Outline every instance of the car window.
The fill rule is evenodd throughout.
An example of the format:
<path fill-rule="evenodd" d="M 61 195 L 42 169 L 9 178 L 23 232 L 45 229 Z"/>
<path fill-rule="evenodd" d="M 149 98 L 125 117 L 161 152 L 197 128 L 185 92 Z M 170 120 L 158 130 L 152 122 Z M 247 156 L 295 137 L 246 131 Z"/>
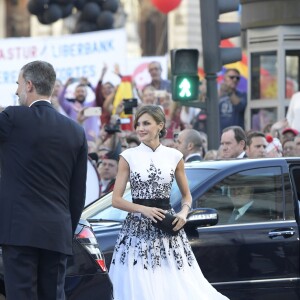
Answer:
<path fill-rule="evenodd" d="M 278 167 L 266 168 L 253 169 L 237 173 L 227 177 L 208 190 L 204 195 L 196 199 L 196 207 L 210 207 L 218 210 L 219 220 L 218 224 L 227 224 L 255 222 L 263 222 L 283 219 L 283 193 L 281 169 Z"/>
<path fill-rule="evenodd" d="M 187 177 L 190 191 L 192 192 L 200 185 L 206 180 L 210 177 L 214 175 L 217 171 L 213 169 L 189 168 L 185 169 Z M 174 181 L 171 191 L 171 206 L 173 207 L 177 205 L 175 204 L 181 202 L 182 199 L 180 191 L 176 181 Z"/>
<path fill-rule="evenodd" d="M 300 216 L 300 184 L 299 186 L 300 178 L 300 168 L 297 166 L 291 168 L 291 172 L 293 184 L 293 192 L 296 198 L 298 203 L 298 208 L 299 214 Z M 293 208 L 289 209 L 292 210 L 292 209 Z M 293 216 L 293 211 L 292 214 Z M 288 213 L 287 214 L 288 216 Z"/>

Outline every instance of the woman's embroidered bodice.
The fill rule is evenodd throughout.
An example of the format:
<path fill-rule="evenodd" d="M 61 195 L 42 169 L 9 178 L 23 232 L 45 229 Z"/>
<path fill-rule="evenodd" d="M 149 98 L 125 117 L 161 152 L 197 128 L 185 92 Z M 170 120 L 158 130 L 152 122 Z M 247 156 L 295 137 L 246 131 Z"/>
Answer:
<path fill-rule="evenodd" d="M 178 150 L 161 145 L 160 145 L 154 150 L 142 143 L 137 147 L 128 149 L 121 153 L 121 154 L 128 163 L 130 168 L 130 180 L 132 197 L 139 199 L 156 199 L 169 198 L 173 181 L 175 176 L 175 170 L 178 163 L 182 157 L 182 154 Z"/>

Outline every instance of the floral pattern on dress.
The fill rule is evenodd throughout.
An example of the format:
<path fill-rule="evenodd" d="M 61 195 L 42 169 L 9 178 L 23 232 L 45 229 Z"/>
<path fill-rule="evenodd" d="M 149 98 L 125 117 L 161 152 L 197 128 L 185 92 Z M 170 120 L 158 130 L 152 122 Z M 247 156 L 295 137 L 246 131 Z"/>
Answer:
<path fill-rule="evenodd" d="M 129 266 L 142 265 L 144 269 L 149 270 L 163 266 L 174 261 L 177 269 L 181 270 L 187 267 L 191 267 L 196 262 L 184 230 L 180 230 L 178 234 L 174 236 L 160 230 L 152 225 L 152 220 L 138 213 L 128 213 L 118 237 L 111 264 L 121 264 Z M 139 165 L 137 169 L 130 171 L 130 181 L 132 198 L 141 199 L 165 199 L 169 202 L 172 184 L 175 178 L 175 165 L 163 170 L 156 165 L 150 157 L 147 165 L 147 160 L 143 162 L 143 166 L 148 165 L 146 168 Z M 175 214 L 174 209 L 169 209 L 170 214 Z"/>
<path fill-rule="evenodd" d="M 126 218 L 116 244 L 115 249 L 115 254 L 111 264 L 119 263 L 128 265 L 130 264 L 134 265 L 142 263 L 144 269 L 153 269 L 157 267 L 161 267 L 164 261 L 175 259 L 176 267 L 180 270 L 187 266 L 192 266 L 195 260 L 190 246 L 184 230 L 180 230 L 176 236 L 172 236 L 153 226 L 150 218 L 145 217 L 142 215 L 138 216 L 133 213 L 129 213 Z M 175 214 L 174 209 L 169 210 L 170 214 Z M 134 254 L 132 258 L 132 253 Z"/>
<path fill-rule="evenodd" d="M 154 165 L 153 161 L 151 160 L 149 169 L 146 170 L 148 174 L 148 178 L 146 181 L 142 181 L 140 173 L 131 171 L 130 176 L 130 180 L 132 197 L 138 199 L 158 199 L 169 198 L 173 181 L 175 177 L 173 168 L 170 171 L 170 176 L 171 180 L 166 183 L 160 182 L 164 179 L 162 176 L 162 171 Z"/>

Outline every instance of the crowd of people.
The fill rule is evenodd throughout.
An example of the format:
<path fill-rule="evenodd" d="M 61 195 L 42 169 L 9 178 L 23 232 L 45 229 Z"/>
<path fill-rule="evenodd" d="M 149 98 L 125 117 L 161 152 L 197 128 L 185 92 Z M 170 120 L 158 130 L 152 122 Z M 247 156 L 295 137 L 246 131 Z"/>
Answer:
<path fill-rule="evenodd" d="M 208 149 L 206 129 L 207 116 L 204 109 L 184 106 L 177 102 L 172 101 L 170 81 L 162 78 L 162 68 L 159 62 L 154 61 L 148 64 L 148 71 L 151 78 L 150 82 L 140 89 L 135 86 L 134 82 L 130 82 L 133 97 L 137 99 L 136 101 L 116 101 L 117 92 L 120 86 L 115 86 L 110 82 L 104 81 L 108 70 L 106 65 L 104 65 L 97 85 L 93 87 L 87 78 L 69 78 L 64 84 L 57 78 L 51 98 L 52 105 L 62 114 L 69 117 L 81 125 L 85 132 L 88 143 L 88 150 L 90 159 L 98 172 L 100 193 L 102 195 L 113 190 L 117 169 L 119 154 L 126 149 L 138 146 L 140 142 L 134 130 L 134 113 L 141 105 L 160 105 L 166 116 L 166 136 L 160 141 L 163 145 L 177 149 L 183 153 L 184 162 L 218 159 L 275 157 L 286 156 L 300 156 L 300 138 L 299 129 L 293 127 L 298 125 L 296 117 L 300 93 L 296 93 L 291 100 L 286 119 L 267 126 L 262 131 L 254 130 L 245 131 L 244 118 L 247 101 L 247 94 L 237 89 L 240 78 L 240 72 L 235 69 L 227 69 L 219 89 L 220 145 L 218 149 Z M 85 113 L 89 107 L 101 107 L 101 115 L 89 115 Z M 204 101 L 206 96 L 206 88 L 203 82 L 200 86 L 200 101 Z M 121 78 L 123 77 L 116 65 L 114 72 Z M 74 89 L 69 89 L 71 84 Z"/>
<path fill-rule="evenodd" d="M 235 69 L 228 69 L 225 73 L 219 92 L 220 128 L 220 145 L 218 149 L 207 149 L 206 118 L 205 111 L 197 108 L 182 106 L 177 102 L 172 101 L 170 90 L 170 81 L 161 78 L 162 70 L 160 63 L 154 61 L 149 63 L 148 70 L 152 80 L 139 91 L 132 82 L 133 93 L 137 99 L 136 103 L 130 102 L 129 112 L 125 112 L 127 104 L 123 101 L 115 103 L 115 98 L 118 87 L 104 81 L 107 69 L 104 65 L 97 87 L 93 88 L 86 78 L 81 79 L 74 91 L 74 98 L 66 99 L 66 89 L 72 81 L 72 78 L 60 87 L 60 92 L 56 89 L 53 96 L 56 108 L 80 123 L 85 130 L 88 141 L 90 157 L 97 168 L 100 176 L 100 187 L 101 195 L 113 189 L 117 168 L 119 154 L 126 149 L 138 146 L 140 142 L 133 128 L 134 121 L 133 117 L 134 113 L 141 105 L 160 105 L 166 116 L 166 126 L 167 132 L 165 137 L 160 140 L 163 145 L 177 149 L 183 154 L 184 162 L 218 159 L 275 157 L 286 156 L 300 156 L 300 135 L 297 129 L 292 128 L 287 120 L 281 120 L 273 124 L 269 124 L 262 131 L 254 130 L 246 131 L 244 127 L 244 116 L 247 103 L 246 93 L 240 92 L 237 88 L 240 78 L 240 72 Z M 99 106 L 103 109 L 101 116 L 86 117 L 84 113 L 85 109 L 92 106 Z M 95 93 L 95 100 L 87 102 L 86 97 L 88 88 Z M 201 100 L 205 99 L 205 85 L 201 84 Z M 114 71 L 122 78 L 117 66 Z M 289 109 L 288 116 L 293 115 Z M 292 106 L 296 107 L 294 101 Z M 103 173 L 106 168 L 105 176 Z"/>
<path fill-rule="evenodd" d="M 56 79 L 56 74 L 52 65 L 41 60 L 24 65 L 19 74 L 16 94 L 19 98 L 20 106 L 7 107 L 0 115 L 1 167 L 0 187 L 4 187 L 0 196 L 1 217 L 0 244 L 2 248 L 6 291 L 9 299 L 65 299 L 63 286 L 66 272 L 67 256 L 72 254 L 72 239 L 84 205 L 84 196 L 86 191 L 87 155 L 98 172 L 100 195 L 113 191 L 112 206 L 129 212 L 122 227 L 116 245 L 109 274 L 113 282 L 116 299 L 132 299 L 142 295 L 142 299 L 193 298 L 228 299 L 215 290 L 204 277 L 193 254 L 183 228 L 192 202 L 184 167 L 185 162 L 215 159 L 236 159 L 290 156 L 300 156 L 300 136 L 296 121 L 291 123 L 299 107 L 294 104 L 288 109 L 287 119 L 275 123 L 261 131 L 244 130 L 245 95 L 236 89 L 240 76 L 236 69 L 227 69 L 220 90 L 220 110 L 221 130 L 220 145 L 218 149 L 207 149 L 207 134 L 202 129 L 203 113 L 199 109 L 182 107 L 171 100 L 170 82 L 161 78 L 162 68 L 158 62 L 149 63 L 149 73 L 153 80 L 140 91 L 132 87 L 135 98 L 115 101 L 119 87 L 103 80 L 108 69 L 104 66 L 97 86 L 93 87 L 87 78 L 69 78 L 64 84 Z M 170 205 L 171 186 L 175 179 L 182 195 L 182 205 L 180 212 L 175 212 Z M 166 210 L 172 219 L 172 229 L 176 234 L 170 234 L 157 227 L 167 216 Z M 131 184 L 132 203 L 125 200 L 123 194 L 128 180 Z M 73 96 L 69 97 L 68 87 L 76 81 Z M 93 93 L 94 99 L 88 101 L 88 93 Z M 168 275 L 171 285 L 163 283 Z M 115 72 L 124 80 L 116 66 Z M 186 285 L 194 287 L 187 290 Z M 175 280 L 177 288 L 173 288 Z"/>
<path fill-rule="evenodd" d="M 119 102 L 117 93 L 125 77 L 121 75 L 117 65 L 113 71 L 121 78 L 121 82 L 118 86 L 114 86 L 111 82 L 105 82 L 105 76 L 107 72 L 107 66 L 104 64 L 98 83 L 94 88 L 87 78 L 69 78 L 64 84 L 57 78 L 51 100 L 53 105 L 57 111 L 79 123 L 84 129 L 88 143 L 88 150 L 90 159 L 98 172 L 99 177 L 100 195 L 113 190 L 119 155 L 125 149 L 138 146 L 140 142 L 133 127 L 134 121 L 133 116 L 135 111 L 140 107 L 144 105 L 159 105 L 163 110 L 166 116 L 166 126 L 167 130 L 166 135 L 161 141 L 164 145 L 171 147 L 176 147 L 174 136 L 181 131 L 187 130 L 195 134 L 200 141 L 197 146 L 193 146 L 192 152 L 202 150 L 201 157 L 204 157 L 204 153 L 207 146 L 207 138 L 205 132 L 200 132 L 194 129 L 194 124 L 199 125 L 199 121 L 200 109 L 184 107 L 172 100 L 171 91 L 171 85 L 170 81 L 162 78 L 162 68 L 160 62 L 154 61 L 148 64 L 149 74 L 151 78 L 151 82 L 145 85 L 142 89 L 138 89 L 133 82 L 130 82 L 133 98 L 128 100 L 128 95 L 124 95 L 124 100 Z M 91 107 L 101 107 L 101 115 L 87 115 L 87 110 Z"/>

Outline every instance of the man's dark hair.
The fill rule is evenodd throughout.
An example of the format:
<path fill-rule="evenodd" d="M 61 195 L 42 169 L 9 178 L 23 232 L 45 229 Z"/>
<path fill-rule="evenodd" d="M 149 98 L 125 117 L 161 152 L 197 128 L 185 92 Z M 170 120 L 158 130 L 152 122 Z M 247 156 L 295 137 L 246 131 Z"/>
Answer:
<path fill-rule="evenodd" d="M 252 142 L 252 139 L 256 137 L 261 137 L 265 138 L 265 134 L 263 132 L 257 131 L 251 131 L 247 133 L 247 146 L 250 146 Z"/>
<path fill-rule="evenodd" d="M 128 137 L 127 135 L 126 140 L 128 144 L 131 143 L 137 143 L 135 144 L 140 145 L 140 142 L 137 136 L 131 135 L 129 136 Z"/>
<path fill-rule="evenodd" d="M 56 74 L 54 69 L 52 65 L 50 63 L 43 61 L 33 61 L 23 66 L 21 70 L 22 71 L 22 75 L 26 82 L 27 81 L 31 81 L 36 90 L 36 93 L 40 95 L 47 96 L 51 96 L 52 92 L 54 88 L 56 78 Z"/>
<path fill-rule="evenodd" d="M 239 143 L 240 141 L 244 141 L 245 142 L 244 151 L 246 148 L 247 142 L 247 138 L 244 130 L 239 126 L 230 126 L 223 129 L 222 133 L 228 132 L 228 131 L 232 130 L 234 133 L 235 140 Z"/>

